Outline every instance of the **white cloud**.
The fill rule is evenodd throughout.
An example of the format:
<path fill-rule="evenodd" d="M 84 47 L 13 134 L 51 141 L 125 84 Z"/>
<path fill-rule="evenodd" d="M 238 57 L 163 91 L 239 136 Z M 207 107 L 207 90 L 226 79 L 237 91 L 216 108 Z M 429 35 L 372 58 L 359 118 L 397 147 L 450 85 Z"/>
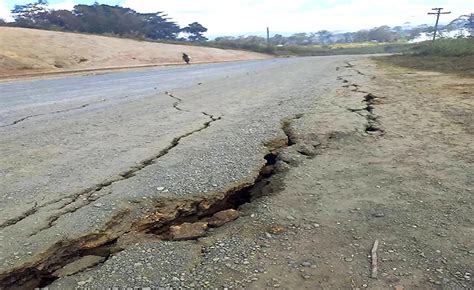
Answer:
<path fill-rule="evenodd" d="M 65 1 L 53 4 L 49 4 L 48 7 L 49 8 L 53 10 L 72 10 L 73 8 L 76 4 L 74 0 L 65 0 Z M 0 19 L 3 19 L 7 21 L 13 21 L 13 19 L 11 13 L 11 9 L 7 6 L 5 1 L 4 0 L 0 0 Z M 30 1 L 33 2 L 35 1 Z"/>
<path fill-rule="evenodd" d="M 340 30 L 351 31 L 383 25 L 401 25 L 406 22 L 417 24 L 430 23 L 434 22 L 434 17 L 426 14 L 432 7 L 445 7 L 454 13 L 443 17 L 444 20 L 452 19 L 462 14 L 473 12 L 474 8 L 468 0 L 443 0 L 439 1 L 415 0 L 382 1 L 378 0 L 328 0 L 324 1 L 304 0 L 246 0 L 236 1 L 208 0 L 170 0 L 124 0 L 121 4 L 141 12 L 150 12 L 163 11 L 167 13 L 182 26 L 197 20 L 209 29 L 209 35 L 226 35 L 264 31 L 268 25 L 272 31 L 287 32 L 329 30 Z"/>
<path fill-rule="evenodd" d="M 0 19 L 2 19 L 6 21 L 11 21 L 13 20 L 11 16 L 10 10 L 7 6 L 4 0 L 0 0 Z"/>
<path fill-rule="evenodd" d="M 50 9 L 55 10 L 72 10 L 73 8 L 76 4 L 74 0 L 65 0 L 65 1 L 53 4 L 50 4 L 48 5 Z"/>

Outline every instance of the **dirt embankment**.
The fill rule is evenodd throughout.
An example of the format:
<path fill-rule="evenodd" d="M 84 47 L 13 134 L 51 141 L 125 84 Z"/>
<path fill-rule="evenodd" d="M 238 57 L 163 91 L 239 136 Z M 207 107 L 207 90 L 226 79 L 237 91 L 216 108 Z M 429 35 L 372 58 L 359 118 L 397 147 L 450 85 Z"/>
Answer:
<path fill-rule="evenodd" d="M 19 28 L 0 27 L 0 77 L 38 73 L 74 71 L 154 65 L 182 64 L 181 55 L 184 51 L 191 56 L 193 63 L 230 61 L 270 58 L 265 54 L 234 50 L 226 50 L 213 48 L 193 46 L 158 43 L 100 36 Z"/>

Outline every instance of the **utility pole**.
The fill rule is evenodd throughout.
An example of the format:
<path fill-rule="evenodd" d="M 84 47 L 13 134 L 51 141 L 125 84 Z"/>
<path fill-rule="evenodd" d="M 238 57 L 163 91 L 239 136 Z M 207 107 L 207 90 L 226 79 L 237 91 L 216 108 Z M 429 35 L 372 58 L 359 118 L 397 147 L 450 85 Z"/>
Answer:
<path fill-rule="evenodd" d="M 267 45 L 269 48 L 270 44 L 270 34 L 269 27 L 267 27 Z"/>
<path fill-rule="evenodd" d="M 431 15 L 435 15 L 437 16 L 434 30 L 433 41 L 436 39 L 436 35 L 438 30 L 438 26 L 441 13 L 442 14 L 449 14 L 452 12 L 440 12 L 445 8 L 433 8 L 431 9 L 437 12 L 430 12 L 427 14 Z"/>

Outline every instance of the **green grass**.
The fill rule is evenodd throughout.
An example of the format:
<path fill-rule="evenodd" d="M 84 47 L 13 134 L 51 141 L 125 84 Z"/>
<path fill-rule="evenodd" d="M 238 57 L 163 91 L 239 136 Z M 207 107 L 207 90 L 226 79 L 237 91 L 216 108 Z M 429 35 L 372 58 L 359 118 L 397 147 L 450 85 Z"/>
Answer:
<path fill-rule="evenodd" d="M 376 58 L 380 61 L 401 67 L 429 71 L 434 71 L 472 77 L 474 76 L 474 39 L 443 39 L 432 42 L 432 41 L 417 44 L 411 47 L 411 49 L 403 54 Z"/>
<path fill-rule="evenodd" d="M 289 46 L 277 47 L 274 54 L 281 55 L 296 55 L 307 56 L 330 55 L 355 54 L 370 54 L 393 53 L 397 53 L 402 52 L 408 49 L 408 44 L 385 44 L 365 45 L 361 45 L 353 44 L 350 46 L 323 46 L 319 47 L 305 46 Z"/>
<path fill-rule="evenodd" d="M 424 42 L 414 45 L 412 49 L 412 54 L 420 56 L 433 56 L 452 57 L 456 57 L 474 55 L 474 39 L 464 38 L 466 39 L 442 39 L 434 41 Z"/>

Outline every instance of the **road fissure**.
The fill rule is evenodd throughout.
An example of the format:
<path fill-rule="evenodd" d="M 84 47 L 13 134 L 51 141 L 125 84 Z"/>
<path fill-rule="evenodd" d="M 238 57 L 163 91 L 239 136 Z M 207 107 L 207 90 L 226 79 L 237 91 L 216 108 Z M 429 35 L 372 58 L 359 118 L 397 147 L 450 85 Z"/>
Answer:
<path fill-rule="evenodd" d="M 256 198 L 269 194 L 281 189 L 281 185 L 271 183 L 271 179 L 275 173 L 285 173 L 277 170 L 278 154 L 279 150 L 290 145 L 284 141 L 279 147 L 269 148 L 269 152 L 264 156 L 265 162 L 252 182 L 245 182 L 232 188 L 226 192 L 208 194 L 207 197 L 186 200 L 158 201 L 155 209 L 157 213 L 148 215 L 141 219 L 134 221 L 129 220 L 131 209 L 121 211 L 113 217 L 103 230 L 74 240 L 69 240 L 58 243 L 41 255 L 40 259 L 34 263 L 29 263 L 8 273 L 0 273 L 0 287 L 6 289 L 19 286 L 27 288 L 46 287 L 58 278 L 54 273 L 65 266 L 78 260 L 85 256 L 96 255 L 104 257 L 104 262 L 113 254 L 125 248 L 117 244 L 124 235 L 131 234 L 137 238 L 141 235 L 152 235 L 161 240 L 176 240 L 170 233 L 170 227 L 180 226 L 185 223 L 202 221 L 211 218 L 217 213 L 231 209 L 237 209 L 244 204 L 252 201 Z M 192 132 L 196 133 L 203 130 L 222 118 L 206 113 L 202 113 L 212 119 L 199 129 Z M 162 156 L 178 145 L 180 140 L 193 134 L 189 133 L 178 138 L 163 152 Z M 143 162 L 141 167 L 135 167 L 133 174 L 128 174 L 127 178 L 132 177 L 138 171 L 155 162 L 150 160 Z M 57 218 L 50 222 L 49 227 L 53 226 Z M 134 244 L 139 241 L 137 239 L 133 239 Z M 103 185 L 110 186 L 113 182 Z M 287 136 L 288 140 L 292 137 Z"/>
<path fill-rule="evenodd" d="M 362 108 L 346 108 L 349 112 L 355 113 L 365 118 L 366 120 L 365 132 L 372 134 L 384 134 L 385 132 L 377 114 L 375 112 L 375 105 L 379 102 L 379 98 L 372 93 L 362 90 L 360 85 L 352 82 L 342 76 L 338 76 L 337 79 L 343 82 L 345 84 L 341 87 L 348 89 L 352 92 L 365 94 L 362 101 L 364 102 L 365 106 Z M 354 70 L 356 72 L 360 75 L 365 76 L 365 74 L 356 69 L 354 64 L 347 62 L 345 68 Z"/>
<path fill-rule="evenodd" d="M 97 101 L 89 103 L 84 104 L 76 107 L 50 112 L 38 114 L 29 115 L 16 120 L 8 124 L 2 125 L 0 127 L 1 128 L 13 126 L 18 124 L 22 122 L 35 117 L 39 117 L 41 116 L 59 114 L 82 109 L 90 106 L 95 104 L 102 103 L 106 101 L 106 99 L 102 99 Z"/>

